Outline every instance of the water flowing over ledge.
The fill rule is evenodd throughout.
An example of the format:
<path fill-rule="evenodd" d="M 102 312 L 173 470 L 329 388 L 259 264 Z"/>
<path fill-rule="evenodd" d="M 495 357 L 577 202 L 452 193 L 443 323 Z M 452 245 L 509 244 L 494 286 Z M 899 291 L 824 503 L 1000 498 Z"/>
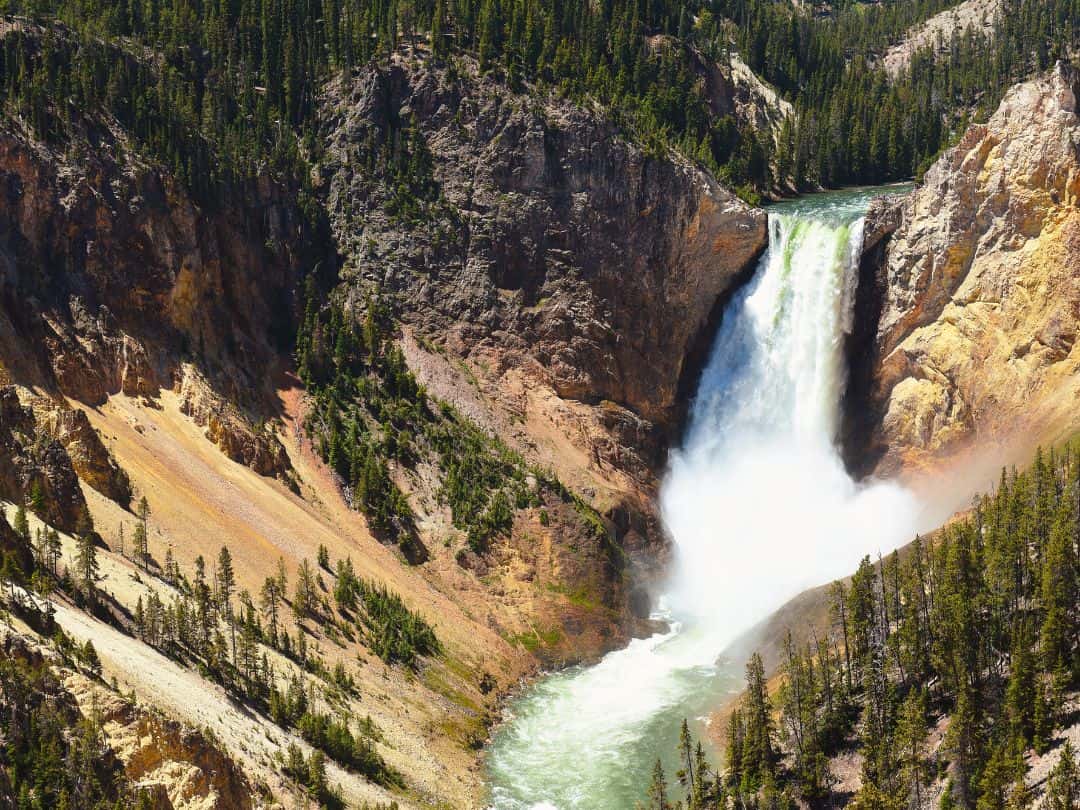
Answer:
<path fill-rule="evenodd" d="M 699 385 L 683 446 L 673 453 L 660 498 L 664 519 L 676 545 L 675 564 L 657 615 L 669 621 L 669 631 L 635 641 L 591 667 L 576 668 L 544 678 L 513 704 L 487 755 L 492 807 L 498 810 L 622 810 L 642 800 L 653 760 L 671 754 L 684 716 L 698 722 L 723 694 L 739 688 L 741 664 L 717 658 L 732 640 L 800 590 L 849 573 L 866 553 L 893 549 L 912 537 L 917 504 L 908 492 L 891 483 L 857 484 L 848 476 L 835 446 L 839 404 L 845 385 L 843 340 L 850 333 L 864 210 L 879 189 L 816 195 L 770 209 L 770 245 L 754 277 L 729 303 Z"/>

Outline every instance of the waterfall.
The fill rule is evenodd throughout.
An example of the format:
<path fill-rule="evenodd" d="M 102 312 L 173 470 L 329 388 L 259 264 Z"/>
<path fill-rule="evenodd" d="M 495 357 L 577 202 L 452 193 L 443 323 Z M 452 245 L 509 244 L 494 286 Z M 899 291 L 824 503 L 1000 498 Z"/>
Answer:
<path fill-rule="evenodd" d="M 862 555 L 892 548 L 910 538 L 917 504 L 900 486 L 884 483 L 860 487 L 848 477 L 835 446 L 845 375 L 843 341 L 851 329 L 863 222 L 848 205 L 833 209 L 770 214 L 770 245 L 759 272 L 729 305 L 703 376 L 683 447 L 673 453 L 662 496 L 663 517 L 679 549 L 669 597 L 673 611 L 711 624 L 719 646 L 747 627 L 741 617 L 761 618 L 799 590 L 852 572 Z"/>
<path fill-rule="evenodd" d="M 601 810 L 631 807 L 641 798 L 655 757 L 671 755 L 682 717 L 697 718 L 739 685 L 742 667 L 717 661 L 726 644 L 802 589 L 852 572 L 863 554 L 889 550 L 912 538 L 916 503 L 904 489 L 892 483 L 856 484 L 846 473 L 835 446 L 840 398 L 845 384 L 843 342 L 851 327 L 867 192 L 822 195 L 773 208 L 769 218 L 769 247 L 753 279 L 733 297 L 725 312 L 694 401 L 683 446 L 673 453 L 661 496 L 662 515 L 676 546 L 674 570 L 657 615 L 669 621 L 669 630 L 612 653 L 595 666 L 558 673 L 543 680 L 510 708 L 511 716 L 495 737 L 487 760 L 494 809 L 551 808 Z"/>

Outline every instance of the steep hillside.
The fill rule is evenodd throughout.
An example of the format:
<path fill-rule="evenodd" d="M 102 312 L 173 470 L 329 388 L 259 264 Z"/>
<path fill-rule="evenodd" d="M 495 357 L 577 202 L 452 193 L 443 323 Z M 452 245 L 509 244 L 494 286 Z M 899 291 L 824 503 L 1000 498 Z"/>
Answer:
<path fill-rule="evenodd" d="M 79 417 L 64 414 L 63 396 L 96 406 L 118 393 L 153 399 L 163 388 L 184 390 L 185 408 L 227 454 L 267 474 L 285 475 L 287 462 L 273 438 L 255 429 L 255 422 L 272 415 L 272 385 L 264 372 L 290 340 L 292 298 L 309 236 L 292 190 L 266 176 L 221 200 L 219 209 L 207 210 L 167 171 L 140 156 L 138 146 L 114 120 L 88 117 L 74 121 L 67 146 L 39 139 L 19 118 L 6 118 L 0 131 L 0 170 L 7 203 L 0 210 L 3 239 L 0 255 L 0 362 L 4 380 L 31 389 L 41 410 L 58 410 L 48 431 L 66 445 L 79 430 Z M 90 480 L 120 498 L 122 489 L 104 469 Z"/>
<path fill-rule="evenodd" d="M 991 36 L 1002 8 L 1001 0 L 966 0 L 956 5 L 938 13 L 907 31 L 902 40 L 888 49 L 881 58 L 881 63 L 887 73 L 894 78 L 910 65 L 913 55 L 922 50 L 929 49 L 937 55 L 944 53 L 951 45 L 954 40 L 973 34 Z"/>
<path fill-rule="evenodd" d="M 976 498 L 972 509 L 932 534 L 874 564 L 868 555 L 851 577 L 801 595 L 763 624 L 749 644 L 764 643 L 763 654 L 749 653 L 745 692 L 728 710 L 723 727 L 724 763 L 716 772 L 692 756 L 693 742 L 685 732 L 679 758 L 694 765 L 697 776 L 680 781 L 691 806 L 740 806 L 757 802 L 782 806 L 903 808 L 1072 807 L 1077 794 L 1078 688 L 1080 684 L 1077 529 L 1080 524 L 1080 454 L 1075 443 L 1058 451 L 1038 452 L 1029 470 L 1002 474 L 996 491 Z M 743 655 L 748 646 L 739 644 L 729 654 Z"/>
<path fill-rule="evenodd" d="M 1014 443 L 1023 455 L 1041 441 L 1062 439 L 1076 431 L 1077 357 L 1074 348 L 1080 291 L 1074 269 L 1080 257 L 1080 210 L 1077 181 L 1080 157 L 1080 120 L 1077 116 L 1078 77 L 1075 69 L 1060 64 L 1050 75 L 1015 87 L 985 125 L 975 125 L 928 171 L 922 184 L 892 211 L 886 206 L 871 211 L 868 234 L 892 234 L 866 256 L 856 331 L 869 338 L 858 352 L 848 415 L 853 433 L 848 445 L 860 470 L 886 474 L 931 469 L 967 450 L 989 451 L 1004 459 Z"/>
<path fill-rule="evenodd" d="M 93 643 L 105 680 L 138 697 L 135 708 L 111 707 L 105 731 L 133 778 L 157 783 L 175 806 L 248 806 L 288 795 L 417 806 L 477 806 L 480 791 L 475 755 L 502 695 L 540 666 L 589 659 L 647 629 L 649 576 L 666 549 L 652 503 L 656 472 L 724 299 L 764 247 L 764 216 L 724 190 L 708 172 L 666 148 L 646 150 L 601 111 L 555 97 L 515 92 L 465 59 L 452 71 L 404 48 L 386 67 L 365 67 L 324 87 L 311 148 L 312 188 L 292 174 L 296 154 L 195 178 L 201 151 L 168 165 L 158 152 L 177 145 L 110 100 L 75 113 L 35 95 L 0 128 L 0 454 L 0 497 L 11 504 L 3 530 L 5 604 L 24 621 L 16 635 L 40 645 L 58 625 L 82 646 Z M 126 76 L 157 68 L 119 46 L 82 44 L 70 30 L 16 21 L 3 27 L 3 65 L 90 61 Z M 219 790 L 179 751 L 194 727 L 209 731 L 252 782 Z"/>
<path fill-rule="evenodd" d="M 434 345 L 467 362 L 480 378 L 525 377 L 538 396 L 545 387 L 564 400 L 605 405 L 594 421 L 615 434 L 610 446 L 582 447 L 600 460 L 646 481 L 661 462 L 660 449 L 678 423 L 680 398 L 704 349 L 721 300 L 765 246 L 765 220 L 698 167 L 670 155 L 654 156 L 629 140 L 607 118 L 553 97 L 513 93 L 467 64 L 453 73 L 418 55 L 404 55 L 387 69 L 365 68 L 350 84 L 332 83 L 325 98 L 328 145 L 321 168 L 327 178 L 329 206 L 338 242 L 347 256 L 343 277 L 354 304 L 371 285 L 392 296 L 403 320 Z M 417 211 L 403 211 L 398 178 L 356 170 L 357 162 L 372 165 L 378 148 L 401 149 L 396 159 L 416 168 L 407 182 L 428 187 L 415 192 Z"/>

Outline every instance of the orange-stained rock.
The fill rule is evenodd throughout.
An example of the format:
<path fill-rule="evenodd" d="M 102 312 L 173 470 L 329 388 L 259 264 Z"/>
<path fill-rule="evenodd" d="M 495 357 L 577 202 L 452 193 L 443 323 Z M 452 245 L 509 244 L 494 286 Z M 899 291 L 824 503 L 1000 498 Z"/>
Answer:
<path fill-rule="evenodd" d="M 882 294 L 874 344 L 874 359 L 865 404 L 871 417 L 856 448 L 868 468 L 887 473 L 937 467 L 944 459 L 966 450 L 984 450 L 1005 457 L 1006 450 L 1026 452 L 1036 443 L 1060 440 L 1080 429 L 1080 350 L 1076 346 L 1080 307 L 1080 128 L 1077 103 L 1080 73 L 1060 64 L 1046 76 L 1012 88 L 987 124 L 974 126 L 927 173 L 922 184 L 890 212 L 885 205 L 871 211 L 870 223 L 892 219 L 893 231 L 874 279 Z"/>

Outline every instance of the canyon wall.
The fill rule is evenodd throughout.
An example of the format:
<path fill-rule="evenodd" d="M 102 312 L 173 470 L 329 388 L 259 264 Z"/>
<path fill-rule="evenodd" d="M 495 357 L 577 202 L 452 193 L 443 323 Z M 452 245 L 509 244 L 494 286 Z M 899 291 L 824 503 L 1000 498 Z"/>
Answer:
<path fill-rule="evenodd" d="M 211 189 L 210 199 L 197 199 L 169 172 L 141 157 L 138 148 L 121 128 L 89 116 L 73 121 L 72 143 L 65 147 L 39 141 L 14 117 L 0 126 L 0 322 L 0 380 L 23 387 L 22 397 L 40 410 L 65 409 L 63 397 L 96 407 L 116 393 L 152 399 L 163 389 L 181 388 L 188 412 L 230 456 L 267 474 L 284 474 L 287 461 L 275 439 L 254 426 L 271 413 L 277 358 L 291 338 L 293 292 L 308 236 L 292 190 L 263 175 L 228 191 Z M 62 442 L 78 417 L 57 416 L 41 425 Z M 89 475 L 88 482 L 112 497 L 124 494 L 100 475 Z M 80 473 L 107 462 L 87 462 Z"/>
<path fill-rule="evenodd" d="M 61 136 L 44 142 L 15 115 L 0 125 L 0 457 L 0 500 L 30 503 L 31 518 L 73 534 L 91 517 L 100 537 L 101 592 L 117 616 L 130 616 L 157 591 L 170 595 L 161 562 L 170 558 L 186 575 L 228 546 L 241 588 L 256 594 L 281 563 L 291 576 L 323 552 L 392 591 L 433 625 L 444 648 L 410 675 L 372 654 L 369 640 L 315 624 L 295 630 L 331 667 L 340 663 L 365 696 L 346 710 L 370 714 L 385 736 L 379 751 L 406 776 L 408 797 L 437 796 L 464 807 L 480 804 L 475 752 L 503 694 L 538 667 L 589 659 L 649 629 L 647 582 L 667 548 L 652 498 L 663 460 L 728 293 L 748 274 L 766 242 L 765 216 L 722 188 L 709 173 L 665 148 L 640 146 L 603 113 L 557 97 L 516 91 L 464 60 L 452 71 L 405 51 L 385 69 L 364 68 L 325 87 L 317 142 L 310 142 L 313 194 L 301 201 L 301 184 L 265 172 L 196 193 L 175 169 L 155 163 L 117 121 L 98 111 L 72 116 Z M 427 555 L 413 562 L 376 536 L 352 493 L 319 455 L 310 399 L 289 370 L 297 313 L 329 299 L 361 323 L 373 298 L 392 306 L 391 336 L 427 392 L 419 407 L 443 413 L 443 403 L 519 457 L 528 497 L 513 503 L 507 529 L 485 550 L 469 549 L 444 497 L 445 470 L 429 458 L 403 461 L 372 441 L 412 514 Z M 108 677 L 118 676 L 166 714 L 224 735 L 239 764 L 277 788 L 282 774 L 265 754 L 286 740 L 260 714 L 200 713 L 224 693 L 143 643 L 121 617 L 112 629 L 61 600 L 62 625 L 80 642 L 94 641 Z M 118 541 L 135 523 L 132 505 L 145 495 L 151 503 L 149 560 L 137 567 Z M 387 795 L 358 774 L 333 773 L 350 799 L 381 800 Z M 301 279 L 317 277 L 318 301 L 300 301 Z M 74 542 L 65 535 L 64 568 L 73 565 Z M 160 689 L 149 683 L 150 665 L 160 668 Z M 167 741 L 167 729 L 150 728 L 147 735 Z M 329 562 L 319 580 L 335 578 Z"/>
<path fill-rule="evenodd" d="M 347 257 L 345 275 L 358 289 L 370 282 L 395 295 L 401 317 L 419 332 L 459 358 L 484 357 L 494 380 L 514 369 L 525 370 L 532 384 L 549 387 L 561 399 L 604 405 L 607 425 L 631 427 L 621 442 L 626 458 L 609 460 L 646 478 L 662 463 L 661 438 L 675 426 L 694 362 L 708 342 L 718 303 L 767 243 L 764 213 L 747 206 L 698 167 L 667 151 L 647 150 L 629 140 L 608 117 L 554 96 L 518 94 L 489 76 L 434 67 L 428 62 L 403 56 L 386 69 L 366 68 L 353 81 L 333 84 L 326 93 L 327 157 L 322 166 L 337 239 Z M 369 175 L 359 164 L 365 151 L 409 128 L 429 149 L 438 198 L 427 210 L 430 220 L 421 227 L 386 212 L 393 179 Z"/>
<path fill-rule="evenodd" d="M 1060 64 L 1048 75 L 1013 88 L 987 123 L 970 126 L 957 143 L 934 164 L 914 191 L 899 200 L 880 200 L 869 213 L 847 405 L 846 446 L 850 464 L 861 473 L 914 475 L 976 451 L 1002 461 L 1031 451 L 1036 443 L 1065 439 L 1080 427 L 1076 404 L 1080 391 L 1080 350 L 1075 349 L 1080 307 L 1080 134 L 1077 101 L 1080 77 L 1075 69 Z"/>

